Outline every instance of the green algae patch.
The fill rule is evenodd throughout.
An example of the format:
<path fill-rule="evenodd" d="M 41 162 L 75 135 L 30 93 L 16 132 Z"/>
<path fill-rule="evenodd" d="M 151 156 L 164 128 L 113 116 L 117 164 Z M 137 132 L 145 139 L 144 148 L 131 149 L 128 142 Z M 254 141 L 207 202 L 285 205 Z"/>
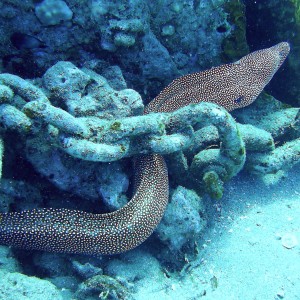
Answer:
<path fill-rule="evenodd" d="M 121 122 L 116 121 L 116 122 L 113 123 L 110 127 L 111 130 L 115 130 L 116 131 L 120 130 L 121 126 Z"/>
<path fill-rule="evenodd" d="M 223 187 L 223 183 L 220 179 L 218 175 L 215 171 L 209 171 L 204 174 L 203 179 L 205 185 L 205 189 L 208 194 L 214 199 L 218 199 L 222 198 L 224 189 Z"/>
<path fill-rule="evenodd" d="M 295 8 L 295 17 L 297 24 L 300 24 L 300 0 L 292 0 L 290 1 L 294 4 Z"/>
<path fill-rule="evenodd" d="M 160 122 L 158 126 L 159 128 L 159 132 L 160 134 L 164 134 L 164 133 L 166 129 L 166 128 L 165 124 L 161 122 L 161 124 Z"/>
<path fill-rule="evenodd" d="M 228 1 L 224 6 L 225 11 L 228 13 L 228 22 L 234 26 L 234 29 L 230 35 L 226 38 L 224 40 L 222 44 L 223 52 L 223 59 L 228 62 L 236 59 L 249 53 L 249 49 L 246 38 L 246 26 L 245 5 L 239 0 L 235 0 L 231 1 Z"/>
<path fill-rule="evenodd" d="M 246 152 L 246 151 L 245 147 L 241 147 L 238 152 L 239 157 L 242 156 L 244 156 Z"/>
<path fill-rule="evenodd" d="M 216 276 L 213 276 L 210 280 L 211 285 L 212 289 L 212 290 L 216 290 L 218 286 L 218 280 Z"/>
<path fill-rule="evenodd" d="M 121 146 L 120 144 L 121 151 L 124 152 L 126 151 L 126 147 L 122 144 Z"/>

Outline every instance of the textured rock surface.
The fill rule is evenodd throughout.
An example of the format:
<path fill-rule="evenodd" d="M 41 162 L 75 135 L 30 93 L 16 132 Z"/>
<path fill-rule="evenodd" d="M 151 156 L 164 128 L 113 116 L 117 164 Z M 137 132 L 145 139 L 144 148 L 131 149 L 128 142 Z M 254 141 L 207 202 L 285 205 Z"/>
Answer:
<path fill-rule="evenodd" d="M 59 1 L 45 0 L 41 2 L 30 0 L 25 2 L 20 0 L 13 2 L 6 0 L 1 2 L 0 15 L 4 21 L 0 29 L 0 39 L 1 43 L 0 56 L 4 61 L 6 71 L 26 74 L 31 77 L 41 74 L 56 62 L 60 60 L 71 61 L 78 64 L 100 57 L 106 60 L 115 60 L 123 68 L 127 81 L 148 98 L 152 98 L 168 83 L 176 76 L 188 73 L 214 65 L 220 64 L 222 59 L 222 48 L 232 49 L 233 41 L 237 41 L 233 48 L 244 47 L 245 39 L 243 32 L 244 23 L 240 21 L 243 15 L 243 4 L 236 4 L 233 10 L 225 0 L 198 1 L 189 1 L 185 2 L 169 0 L 151 2 L 139 1 L 105 1 L 101 0 L 87 1 Z M 246 53 L 239 50 L 240 56 Z"/>
<path fill-rule="evenodd" d="M 64 21 L 67 21 L 72 19 L 73 14 L 69 7 L 68 6 L 65 1 L 59 0 L 45 0 L 35 6 L 35 11 L 36 15 L 43 25 L 47 26 L 52 25 L 57 25 Z"/>
<path fill-rule="evenodd" d="M 54 299 L 61 300 L 63 299 L 59 291 L 54 285 L 49 282 L 35 277 L 31 277 L 18 273 L 7 273 L 0 271 L 0 298 L 10 300 L 20 299 L 21 300 L 38 300 L 42 299 L 47 300 L 52 300 Z"/>
<path fill-rule="evenodd" d="M 195 242 L 200 236 L 206 225 L 205 212 L 202 199 L 193 191 L 180 186 L 171 194 L 171 200 L 167 208 L 164 216 L 156 231 L 163 242 L 167 244 L 172 251 L 179 251 L 184 245 L 193 246 Z"/>

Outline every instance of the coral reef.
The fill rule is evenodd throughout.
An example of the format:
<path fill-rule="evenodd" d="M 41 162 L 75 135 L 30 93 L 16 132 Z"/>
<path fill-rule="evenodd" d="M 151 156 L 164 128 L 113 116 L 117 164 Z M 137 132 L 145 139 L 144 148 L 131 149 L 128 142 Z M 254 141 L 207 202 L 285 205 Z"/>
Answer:
<path fill-rule="evenodd" d="M 30 139 L 32 146 L 27 144 L 29 157 L 33 157 L 32 163 L 38 165 L 38 159 L 34 154 L 33 145 L 42 144 L 41 140 L 50 135 L 47 139 L 51 145 L 43 144 L 42 153 L 50 152 L 49 156 L 53 156 L 53 146 L 55 145 L 74 157 L 91 161 L 106 161 L 115 160 L 125 156 L 130 156 L 141 152 L 145 153 L 150 152 L 165 154 L 181 151 L 190 146 L 194 138 L 193 132 L 186 135 L 170 134 L 165 137 L 161 136 L 171 131 L 172 126 L 180 132 L 188 132 L 187 126 L 202 126 L 208 124 L 201 124 L 201 120 L 210 119 L 213 124 L 217 125 L 224 149 L 223 153 L 228 159 L 218 159 L 219 154 L 214 150 L 205 150 L 196 155 L 191 167 L 192 178 L 198 181 L 203 176 L 205 189 L 217 198 L 222 195 L 222 182 L 218 179 L 220 175 L 222 181 L 227 180 L 239 171 L 243 167 L 245 151 L 236 127 L 228 115 L 223 115 L 223 122 L 220 118 L 220 112 L 210 112 L 209 104 L 201 104 L 200 108 L 192 107 L 184 108 L 169 115 L 144 116 L 133 118 L 108 121 L 99 118 L 115 118 L 118 111 L 118 117 L 124 117 L 140 113 L 143 107 L 139 95 L 131 90 L 123 90 L 116 92 L 110 87 L 104 78 L 89 70 L 81 71 L 73 65 L 67 62 L 60 62 L 47 71 L 43 77 L 43 83 L 49 94 L 47 98 L 42 90 L 16 76 L 8 74 L 0 75 L 2 83 L 2 101 L 10 103 L 2 105 L 3 112 L 2 116 L 3 124 L 10 129 L 17 129 L 21 132 L 37 132 L 37 128 L 33 128 L 33 120 L 40 122 L 46 131 L 39 130 L 38 136 Z M 201 161 L 208 165 L 217 165 L 216 160 L 228 162 L 235 162 L 225 168 L 226 172 L 218 170 L 203 175 L 197 170 L 205 170 L 206 168 Z M 248 126 L 246 131 L 244 125 L 244 138 L 251 151 L 251 145 L 257 144 L 258 138 L 254 139 L 253 135 L 262 136 L 262 131 L 254 133 L 255 130 L 250 131 Z M 259 144 L 273 146 L 272 141 L 267 132 Z M 54 100 L 59 106 L 63 100 L 68 112 L 50 104 L 49 98 Z M 139 138 L 139 146 L 135 150 L 134 143 Z M 59 169 L 56 163 L 54 168 L 57 173 Z M 42 165 L 43 172 L 47 174 L 46 168 Z M 251 132 L 252 136 L 247 137 L 247 132 Z M 98 140 L 105 143 L 110 144 L 99 144 Z M 87 195 L 81 191 L 78 195 Z M 52 179 L 59 177 L 52 174 Z M 62 189 L 63 181 L 59 180 Z M 15 113 L 9 114 L 9 109 Z M 12 90 L 17 94 L 15 98 Z M 196 116 L 195 120 L 190 116 Z M 114 203 L 111 207 L 117 207 Z M 228 131 L 232 128 L 232 132 Z M 63 174 L 62 170 L 59 174 Z"/>
<path fill-rule="evenodd" d="M 147 291 L 152 289 L 149 283 L 149 278 L 153 278 L 158 284 L 159 288 L 163 288 L 166 280 L 165 272 L 159 260 L 151 254 L 146 251 L 143 251 L 137 248 L 137 251 L 128 252 L 122 255 L 122 257 L 113 259 L 109 262 L 108 262 L 106 270 L 108 275 L 118 279 L 132 294 L 138 292 L 139 288 L 143 288 L 146 293 L 150 293 Z"/>
<path fill-rule="evenodd" d="M 223 147 L 226 151 L 221 150 L 220 154 L 215 151 L 207 150 L 201 153 L 209 156 L 214 152 L 213 157 L 206 159 L 205 165 L 213 164 L 219 155 L 226 157 L 226 173 L 222 174 L 222 178 L 230 178 L 242 168 L 244 160 L 243 144 L 233 120 L 229 115 L 221 111 L 213 105 L 205 103 L 184 108 L 172 113 L 123 118 L 140 113 L 143 108 L 140 96 L 132 90 L 114 91 L 103 77 L 85 69 L 85 73 L 68 62 L 60 62 L 47 71 L 43 77 L 44 88 L 47 88 L 48 97 L 38 88 L 26 81 L 13 75 L 5 74 L 0 74 L 0 80 L 25 100 L 22 105 L 16 105 L 12 95 L 0 108 L 3 108 L 1 118 L 5 127 L 30 134 L 26 140 L 26 153 L 29 160 L 39 171 L 62 189 L 75 192 L 81 196 L 88 196 L 95 199 L 100 195 L 107 203 L 114 202 L 110 205 L 112 209 L 118 207 L 117 201 L 127 189 L 128 181 L 121 172 L 117 171 L 121 167 L 116 163 L 116 180 L 111 174 L 108 185 L 105 172 L 113 173 L 114 165 L 109 165 L 109 171 L 105 171 L 108 165 L 102 165 L 97 173 L 97 181 L 93 183 L 102 186 L 97 188 L 87 184 L 84 174 L 96 173 L 94 164 L 82 162 L 76 165 L 69 162 L 70 158 L 65 155 L 61 151 L 81 160 L 107 162 L 142 153 L 152 153 L 167 154 L 183 150 L 191 146 L 195 138 L 195 134 L 191 127 L 202 127 L 208 125 L 207 120 L 218 128 Z M 105 194 L 105 190 L 109 190 L 109 186 L 113 186 L 116 194 L 113 199 Z M 57 105 L 66 107 L 67 111 L 51 105 L 49 99 L 53 99 Z M 201 160 L 198 156 L 193 169 L 206 169 L 198 164 Z M 121 190 L 116 190 L 115 180 L 125 182 L 119 186 Z M 86 171 L 83 175 L 74 177 L 83 167 Z M 195 171 L 197 180 L 201 177 L 201 173 Z M 40 123 L 39 130 L 32 123 Z M 83 181 L 84 185 L 78 185 L 78 181 Z M 172 132 L 172 128 L 176 128 L 177 132 Z"/>
<path fill-rule="evenodd" d="M 214 65 L 220 64 L 222 57 L 221 52 L 224 47 L 230 59 L 246 54 L 246 51 L 232 50 L 240 47 L 245 49 L 245 38 L 244 34 L 245 24 L 239 16 L 243 15 L 244 9 L 242 4 L 235 1 L 219 0 L 186 2 L 167 0 L 155 2 L 133 1 L 129 3 L 125 1 L 101 0 L 85 1 L 55 1 L 51 0 L 37 1 L 30 0 L 25 3 L 19 0 L 12 1 L 6 0 L 1 2 L 0 16 L 4 21 L 0 29 L 1 43 L 0 56 L 3 60 L 5 71 L 17 74 L 23 73 L 32 78 L 42 74 L 56 62 L 61 60 L 75 62 L 79 64 L 101 58 L 107 61 L 115 61 L 122 66 L 127 81 L 148 98 L 152 98 L 167 84 L 175 77 Z M 228 2 L 236 2 L 230 6 Z"/>
<path fill-rule="evenodd" d="M 264 187 L 279 182 L 299 160 L 300 144 L 299 109 L 283 104 L 267 94 L 260 95 L 254 104 L 231 114 L 213 103 L 194 104 L 172 111 L 172 105 L 177 102 L 207 99 L 211 89 L 213 93 L 212 100 L 230 110 L 248 103 L 249 98 L 241 96 L 247 86 L 255 86 L 228 74 L 234 81 L 218 80 L 214 77 L 213 83 L 228 84 L 228 91 L 217 94 L 221 86 L 213 85 L 202 94 L 189 88 L 189 80 L 175 80 L 170 93 L 163 91 L 151 109 L 160 113 L 143 115 L 145 105 L 176 77 L 239 59 L 251 50 L 267 47 L 282 40 L 288 40 L 292 47 L 292 54 L 284 71 L 286 75 L 285 87 L 278 91 L 276 84 L 271 87 L 284 101 L 295 104 L 299 96 L 297 85 L 299 69 L 298 56 L 299 0 L 253 2 L 236 0 L 187 1 L 167 0 L 158 1 L 72 0 L 4 0 L 0 5 L 0 227 L 6 212 L 15 213 L 22 229 L 49 224 L 44 233 L 51 235 L 54 217 L 56 228 L 65 217 L 69 225 L 58 233 L 63 237 L 62 250 L 82 249 L 79 239 L 63 248 L 68 237 L 80 227 L 86 234 L 92 227 L 94 236 L 102 230 L 95 222 L 94 216 L 121 209 L 143 181 L 149 192 L 140 198 L 146 199 L 162 188 L 158 178 L 166 179 L 164 164 L 159 161 L 162 173 L 154 173 L 156 159 L 162 155 L 166 158 L 170 181 L 170 200 L 160 224 L 150 238 L 141 247 L 117 256 L 86 257 L 17 250 L 0 245 L 0 299 L 104 299 L 201 298 L 218 289 L 224 279 L 206 264 L 211 242 L 205 236 L 211 210 L 227 232 L 228 228 L 221 209 L 229 203 L 227 198 L 217 201 L 227 189 L 226 183 L 240 171 L 257 176 L 262 179 Z M 156 157 L 147 165 L 152 173 L 140 172 L 133 178 L 128 157 Z M 61 207 L 91 212 L 89 223 L 85 224 L 85 213 L 67 215 L 54 213 Z M 83 244 L 92 254 L 100 250 L 84 240 Z M 138 169 L 144 164 L 143 158 L 134 158 L 133 166 Z M 148 201 L 153 205 L 160 204 L 163 208 L 169 197 L 165 192 L 163 202 Z M 108 240 L 108 250 L 116 249 L 112 239 Z M 130 239 L 121 240 L 117 245 L 130 244 Z M 47 213 L 37 220 L 35 211 Z M 46 241 L 42 249 L 50 249 L 52 244 Z M 122 227 L 112 226 L 120 236 Z M 138 223 L 138 230 L 144 230 L 144 223 Z M 232 90 L 236 91 L 232 99 L 228 96 Z M 188 74 L 192 85 L 199 87 Z M 172 104 L 164 106 L 165 98 Z M 134 179 L 136 184 L 131 188 L 130 182 Z M 149 186 L 147 180 L 158 184 Z M 128 231 L 133 232 L 135 228 L 128 226 Z M 146 226 L 152 226 L 149 217 Z M 264 84 L 270 79 L 264 76 Z M 18 239 L 19 230 L 13 238 Z M 256 74 L 254 79 L 262 79 Z M 231 66 L 237 66 L 242 60 Z"/>
<path fill-rule="evenodd" d="M 81 264 L 81 263 L 77 261 L 73 261 L 72 264 L 77 273 L 82 277 L 86 279 L 93 277 L 97 275 L 101 275 L 103 274 L 103 270 L 100 268 L 96 267 L 89 263 Z"/>
<path fill-rule="evenodd" d="M 262 133 L 267 133 L 265 144 L 267 147 L 263 148 L 261 152 L 257 151 L 259 146 L 260 142 L 256 142 L 257 148 L 247 153 L 247 159 L 245 168 L 252 173 L 260 176 L 263 181 L 268 185 L 276 184 L 281 178 L 285 177 L 288 170 L 298 163 L 298 151 L 300 143 L 299 118 L 299 108 L 293 108 L 276 100 L 272 97 L 265 94 L 258 99 L 252 107 L 244 108 L 242 113 L 236 113 L 236 117 L 238 121 L 247 123 L 262 131 Z M 262 142 L 264 135 L 260 134 Z"/>
<path fill-rule="evenodd" d="M 82 121 L 63 110 L 51 105 L 48 99 L 42 90 L 16 76 L 0 74 L 1 80 L 6 86 L 10 86 L 18 96 L 13 98 L 12 92 L 6 97 L 2 98 L 7 102 L 1 106 L 1 118 L 5 127 L 29 134 L 39 129 L 33 127 L 32 119 L 39 119 L 50 125 L 44 130 L 39 130 L 39 134 L 33 136 L 29 135 L 26 141 L 26 151 L 27 157 L 40 173 L 46 176 L 60 188 L 64 190 L 72 191 L 81 196 L 96 200 L 100 195 L 113 208 L 118 208 L 127 201 L 124 195 L 128 185 L 128 180 L 119 163 L 97 166 L 90 163 L 81 162 L 74 164 L 61 152 L 53 149 L 53 145 L 58 128 L 68 133 L 82 134 L 88 130 Z M 117 92 L 111 88 L 103 77 L 97 74 L 97 81 L 81 71 L 73 65 L 67 62 L 57 64 L 44 75 L 43 80 L 50 91 L 50 98 L 55 98 L 62 106 L 66 105 L 77 117 L 88 115 L 92 123 L 89 128 L 93 128 L 93 110 L 95 117 L 110 119 L 116 117 L 116 112 L 120 116 L 128 116 L 142 112 L 143 106 L 140 96 L 132 90 L 124 90 Z M 89 85 L 90 89 L 87 96 L 81 95 L 76 96 L 75 90 L 81 88 L 77 85 L 81 83 L 84 90 L 88 82 L 83 80 L 83 76 L 94 83 Z M 53 73 L 60 74 L 55 82 Z M 105 175 L 115 173 L 115 178 Z M 119 191 L 115 190 L 117 179 L 118 183 Z M 88 180 L 91 176 L 95 177 L 94 181 Z M 103 183 L 99 187 L 99 179 Z M 62 73 L 62 66 L 66 67 Z M 99 115 L 102 110 L 104 115 Z M 75 100 L 80 103 L 75 104 Z M 45 139 L 50 143 L 45 143 Z M 112 193 L 107 193 L 110 189 Z M 84 106 L 84 102 L 88 107 Z M 84 170 L 86 172 L 78 172 Z"/>
<path fill-rule="evenodd" d="M 228 38 L 224 39 L 222 46 L 223 52 L 222 54 L 227 61 L 231 61 L 243 56 L 249 52 L 249 48 L 246 39 L 246 22 L 245 9 L 245 5 L 242 1 L 238 0 L 234 0 L 232 1 L 227 1 L 224 6 L 225 10 L 228 14 L 228 20 L 230 24 L 235 24 L 235 28 L 232 28 L 232 34 Z"/>
<path fill-rule="evenodd" d="M 6 273 L 0 270 L 1 277 L 0 282 L 0 298 L 10 300 L 17 299 L 24 300 L 29 299 L 38 300 L 43 299 L 47 300 L 54 299 L 60 300 L 63 299 L 59 291 L 54 285 L 47 281 L 34 277 L 29 277 L 20 273 Z"/>
<path fill-rule="evenodd" d="M 65 2 L 61 0 L 45 0 L 40 3 L 37 4 L 35 8 L 35 13 L 37 17 L 44 26 L 54 25 L 58 25 L 62 22 L 67 21 L 72 19 L 73 13 Z"/>
<path fill-rule="evenodd" d="M 97 172 L 94 164 L 85 161 L 94 161 L 107 162 L 142 153 L 152 153 L 167 154 L 184 150 L 192 146 L 197 137 L 201 135 L 201 128 L 207 126 L 207 120 L 218 128 L 221 145 L 221 150 L 210 149 L 205 150 L 193 145 L 194 157 L 190 170 L 191 175 L 184 176 L 199 185 L 204 175 L 204 189 L 217 198 L 222 195 L 222 182 L 230 179 L 244 166 L 245 152 L 242 140 L 234 121 L 226 114 L 212 105 L 204 103 L 197 106 L 190 106 L 168 114 L 164 113 L 155 115 L 133 116 L 141 113 L 143 106 L 140 96 L 134 91 L 127 89 L 117 91 L 111 88 L 105 78 L 88 69 L 79 69 L 67 62 L 59 62 L 45 73 L 41 84 L 42 89 L 16 76 L 8 74 L 0 74 L 3 89 L 2 106 L 0 107 L 2 124 L 9 129 L 17 129 L 22 135 L 27 132 L 26 145 L 27 158 L 39 172 L 45 175 L 61 189 L 74 192 L 80 196 L 96 199 L 101 196 L 111 209 L 120 207 L 126 201 L 125 192 L 129 183 L 119 163 L 115 163 L 115 173 L 112 172 L 113 166 L 109 166 L 109 172 L 106 165 L 97 166 Z M 268 144 L 272 147 L 272 139 L 268 134 L 253 128 L 247 130 L 241 125 L 241 131 L 249 150 L 256 146 L 256 151 Z M 208 165 L 215 166 L 214 172 L 207 176 L 199 170 L 205 170 Z M 63 152 L 82 160 L 77 164 L 73 164 L 71 158 L 66 156 Z M 90 183 L 86 178 L 92 175 L 98 179 Z M 119 190 L 115 190 L 116 182 L 122 182 Z M 106 173 L 115 174 L 115 180 L 111 174 L 108 181 Z M 78 169 L 87 170 L 79 175 Z M 192 130 L 191 126 L 196 127 L 199 132 Z M 58 106 L 53 106 L 50 99 Z M 111 186 L 115 194 L 106 191 L 112 191 Z"/>
<path fill-rule="evenodd" d="M 123 299 L 132 299 L 126 288 L 117 280 L 111 277 L 104 275 L 97 275 L 92 277 L 81 283 L 76 293 L 77 299 L 94 299 L 93 295 L 96 296 L 98 295 L 99 299 L 116 299 L 114 300 Z"/>
<path fill-rule="evenodd" d="M 132 90 L 113 89 L 104 78 L 85 68 L 81 70 L 69 63 L 60 62 L 47 72 L 42 80 L 38 79 L 31 83 L 16 76 L 1 74 L 0 79 L 7 96 L 3 96 L 2 107 L 15 110 L 17 115 L 3 113 L 1 117 L 4 136 L 10 130 L 19 132 L 22 142 L 27 145 L 27 158 L 35 165 L 44 152 L 53 157 L 53 161 L 66 162 L 60 170 L 53 162 L 53 171 L 59 169 L 61 173 L 55 180 L 65 174 L 72 180 L 74 162 L 79 163 L 82 172 L 82 161 L 92 165 L 101 161 L 115 161 L 122 157 L 145 153 L 167 154 L 172 164 L 174 190 L 163 220 L 153 238 L 168 246 L 155 257 L 141 250 L 127 253 L 119 258 L 108 260 L 102 265 L 88 263 L 80 259 L 71 261 L 66 257 L 43 253 L 35 255 L 31 262 L 37 271 L 62 290 L 58 297 L 66 296 L 81 299 L 134 299 L 133 295 L 138 293 L 141 288 L 146 295 L 151 288 L 144 288 L 150 277 L 157 279 L 159 288 L 175 290 L 176 285 L 167 279 L 172 276 L 167 268 L 162 269 L 163 262 L 171 269 L 182 268 L 179 277 L 197 267 L 198 262 L 193 263 L 188 260 L 197 256 L 199 252 L 198 243 L 206 223 L 204 203 L 195 191 L 177 186 L 182 180 L 200 193 L 205 192 L 217 199 L 223 195 L 223 183 L 241 171 L 246 161 L 248 170 L 266 175 L 264 179 L 274 180 L 276 171 L 280 175 L 299 160 L 298 141 L 299 132 L 298 119 L 298 109 L 292 109 L 265 95 L 252 108 L 246 109 L 236 117 L 243 124 L 237 123 L 229 113 L 215 104 L 209 103 L 192 104 L 186 107 L 185 96 L 195 78 L 200 88 L 192 95 L 201 101 L 203 95 L 201 74 L 181 77 L 161 92 L 147 108 L 146 115 L 138 116 L 143 107 L 138 94 Z M 167 174 L 162 157 L 153 154 L 139 157 L 135 163 L 137 172 L 134 198 L 123 208 L 114 213 L 101 215 L 63 209 L 41 209 L 0 215 L 0 225 L 5 225 L 4 241 L 18 246 L 21 240 L 22 247 L 54 251 L 92 254 L 105 253 L 116 253 L 134 247 L 149 235 L 160 219 L 168 200 Z M 256 83 L 256 88 L 238 97 L 234 93 L 236 89 L 234 83 L 220 95 L 213 95 L 213 99 L 227 100 L 219 103 L 229 110 L 250 104 L 256 97 L 256 91 L 262 89 L 274 74 L 272 70 L 264 73 Z M 100 190 L 108 208 L 115 208 L 122 204 L 116 202 L 127 188 L 128 181 L 117 172 L 103 174 Z M 267 58 L 276 62 L 270 64 L 275 70 L 282 64 L 282 55 L 288 54 L 288 45 L 284 43 L 247 56 L 237 63 L 243 70 L 271 52 Z M 3 210 L 15 202 L 9 197 L 23 190 L 20 185 L 3 181 L 2 189 L 5 196 Z M 209 87 L 218 81 L 215 75 L 220 73 L 224 83 L 228 75 L 231 79 L 230 65 L 208 70 L 211 76 L 205 77 L 206 82 L 212 81 Z M 110 146 L 127 144 L 120 156 L 110 153 L 97 153 L 92 144 Z M 245 76 L 240 68 L 235 68 L 235 75 L 244 82 L 252 78 L 251 74 Z M 19 266 L 14 260 L 3 259 L 3 264 L 17 270 Z M 218 278 L 212 275 L 210 282 L 214 291 L 218 286 Z M 168 257 L 171 252 L 179 260 L 170 262 Z M 123 181 L 121 191 L 112 187 Z M 137 103 L 137 111 L 125 107 Z M 282 119 L 281 123 L 271 122 L 275 117 Z M 93 108 L 87 113 L 84 103 Z M 37 231 L 36 239 L 32 239 L 32 231 Z M 24 280 L 27 285 L 32 280 L 25 276 Z M 274 146 L 277 140 L 287 143 Z M 72 150 L 72 142 L 77 146 L 77 151 Z M 263 120 L 259 128 L 258 116 Z M 150 114 L 151 110 L 161 112 L 156 114 Z M 269 66 L 263 58 L 263 65 L 258 66 Z M 108 180 L 114 183 L 105 187 Z M 49 287 L 48 295 L 54 293 Z M 61 189 L 72 190 L 62 185 Z M 150 248 L 155 254 L 155 245 Z M 196 294 L 205 295 L 205 290 Z M 55 181 L 53 176 L 49 176 L 49 180 Z M 44 164 L 39 170 L 47 169 Z M 217 144 L 218 149 L 210 149 Z"/>
<path fill-rule="evenodd" d="M 5 270 L 6 272 L 10 272 L 12 273 L 21 271 L 21 267 L 18 262 L 14 257 L 13 253 L 12 253 L 11 249 L 8 248 L 4 246 L 0 246 L 0 262 L 1 270 Z"/>
<path fill-rule="evenodd" d="M 3 212 L 8 211 L 10 206 L 13 205 L 14 201 L 18 200 L 18 207 L 23 210 L 27 209 L 31 209 L 42 202 L 42 198 L 40 190 L 38 186 L 33 186 L 26 181 L 21 181 L 9 179 L 2 178 L 0 184 L 0 196 L 1 194 L 0 211 Z"/>
<path fill-rule="evenodd" d="M 177 252 L 181 250 L 183 246 L 194 246 L 195 243 L 206 224 L 205 217 L 204 207 L 200 197 L 193 191 L 185 189 L 184 187 L 179 186 L 171 195 L 171 199 L 163 218 L 156 231 L 162 241 L 167 244 L 172 251 Z"/>

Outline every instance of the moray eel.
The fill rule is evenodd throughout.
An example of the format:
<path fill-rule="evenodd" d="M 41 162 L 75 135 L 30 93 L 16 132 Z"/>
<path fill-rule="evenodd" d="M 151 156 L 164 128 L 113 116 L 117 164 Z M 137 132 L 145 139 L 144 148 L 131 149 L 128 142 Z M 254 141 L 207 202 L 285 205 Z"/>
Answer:
<path fill-rule="evenodd" d="M 135 169 L 136 174 L 135 183 L 135 193 L 133 197 L 124 207 L 117 211 L 105 214 L 93 214 L 81 211 L 62 209 L 37 209 L 19 212 L 0 213 L 0 243 L 26 249 L 35 249 L 53 252 L 90 254 L 91 255 L 120 253 L 134 248 L 148 238 L 160 221 L 162 217 L 168 202 L 168 178 L 167 169 L 163 157 L 157 154 L 139 156 L 136 160 Z M 229 111 L 251 104 L 271 79 L 289 53 L 289 44 L 284 42 L 271 47 L 251 53 L 234 63 L 218 66 L 202 72 L 187 75 L 176 79 L 161 92 L 146 108 L 145 113 L 160 112 L 170 112 L 189 104 L 204 101 L 215 102 Z"/>

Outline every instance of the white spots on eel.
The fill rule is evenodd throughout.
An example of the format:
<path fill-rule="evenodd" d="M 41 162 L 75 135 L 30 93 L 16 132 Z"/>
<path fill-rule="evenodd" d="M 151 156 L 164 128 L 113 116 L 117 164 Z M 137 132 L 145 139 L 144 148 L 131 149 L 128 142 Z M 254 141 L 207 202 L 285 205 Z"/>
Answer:
<path fill-rule="evenodd" d="M 35 249 L 53 252 L 90 254 L 91 255 L 120 253 L 134 248 L 148 238 L 160 221 L 167 205 L 169 191 L 167 169 L 163 157 L 156 154 L 139 156 L 136 160 L 135 168 L 136 176 L 136 187 L 134 196 L 124 207 L 117 211 L 105 214 L 94 214 L 81 211 L 62 209 L 37 209 L 19 212 L 0 213 L 0 243 L 26 249 Z M 289 53 L 289 44 L 284 42 L 271 47 L 251 53 L 235 63 L 222 65 L 202 72 L 187 75 L 176 79 L 170 84 L 147 106 L 145 113 L 158 112 L 170 112 L 192 103 L 198 103 L 202 101 L 217 103 L 229 111 L 251 104 L 271 79 Z"/>

